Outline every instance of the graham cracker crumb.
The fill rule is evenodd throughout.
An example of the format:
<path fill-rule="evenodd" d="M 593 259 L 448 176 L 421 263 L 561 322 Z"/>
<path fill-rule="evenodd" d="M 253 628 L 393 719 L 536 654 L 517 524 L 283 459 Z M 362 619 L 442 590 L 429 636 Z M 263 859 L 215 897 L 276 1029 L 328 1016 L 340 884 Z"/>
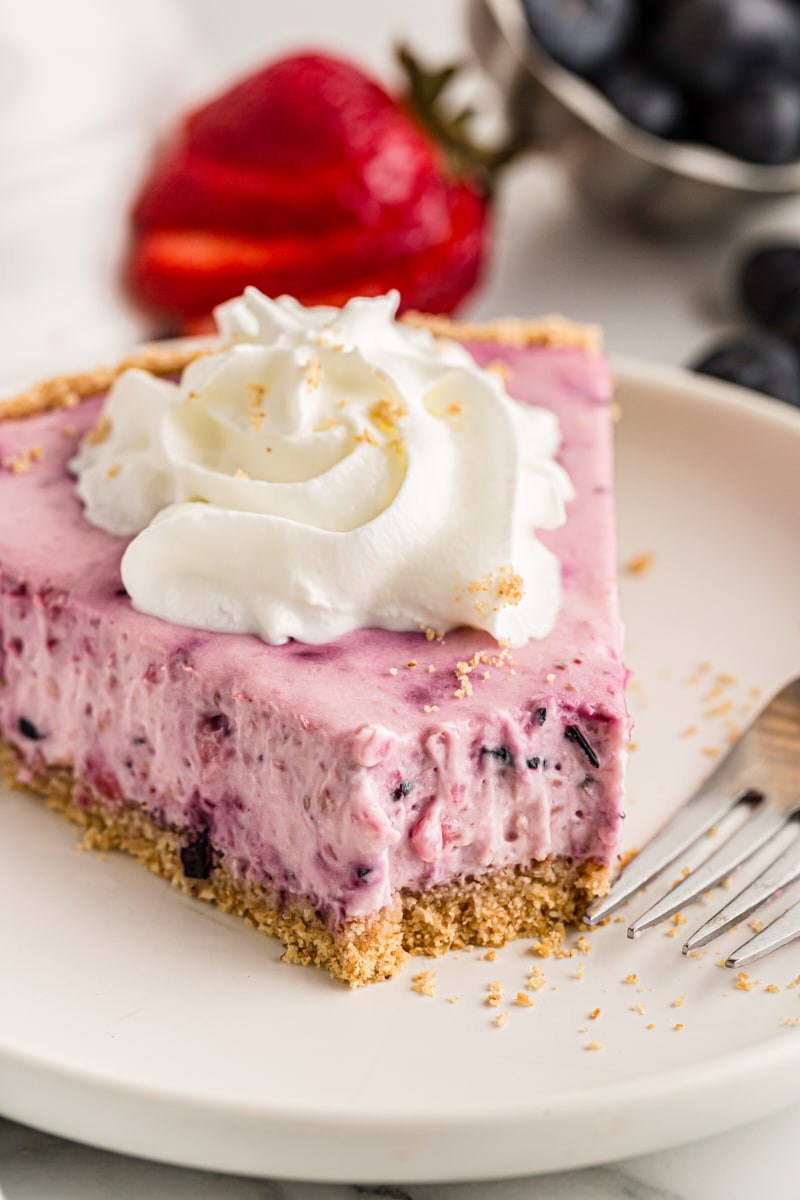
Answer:
<path fill-rule="evenodd" d="M 527 985 L 528 990 L 538 991 L 546 986 L 547 981 L 542 968 L 538 966 L 534 966 L 531 970 Z"/>
<path fill-rule="evenodd" d="M 590 953 L 592 948 L 591 945 L 585 937 L 582 935 L 577 938 L 576 946 L 579 951 L 584 954 Z"/>
<path fill-rule="evenodd" d="M 635 984 L 639 982 L 639 976 L 635 973 L 630 973 L 625 977 L 623 982 L 626 984 L 631 985 Z"/>
<path fill-rule="evenodd" d="M 774 984 L 770 984 L 766 986 L 765 991 L 770 994 L 778 994 L 781 990 L 780 986 Z"/>
<path fill-rule="evenodd" d="M 655 1029 L 655 1025 L 653 1023 L 649 1023 L 646 1027 L 647 1030 L 653 1030 Z"/>
<path fill-rule="evenodd" d="M 633 557 L 626 563 L 625 568 L 626 573 L 633 575 L 644 575 L 652 569 L 656 558 L 652 552 L 644 552 Z"/>
<path fill-rule="evenodd" d="M 492 962 L 496 961 L 497 955 L 495 948 L 490 948 L 483 956 L 484 960 Z"/>
<path fill-rule="evenodd" d="M 587 1044 L 586 1049 L 590 1051 L 599 1051 L 604 1048 L 604 1044 L 600 1041 L 593 1041 Z"/>
<path fill-rule="evenodd" d="M 488 362 L 484 369 L 499 376 L 505 383 L 510 379 L 511 371 L 510 365 L 503 360 L 498 359 Z"/>
<path fill-rule="evenodd" d="M 446 998 L 448 1003 L 453 1004 L 457 1003 L 459 1000 L 459 996 L 456 994 Z"/>
<path fill-rule="evenodd" d="M 60 431 L 61 437 L 68 438 L 75 436 L 76 431 L 75 425 L 68 423 L 63 425 Z"/>
<path fill-rule="evenodd" d="M 523 992 L 519 992 L 516 994 L 515 1001 L 516 1005 L 522 1007 L 532 1007 L 535 1005 L 535 1001 L 530 996 Z"/>
<path fill-rule="evenodd" d="M 413 979 L 412 990 L 423 996 L 430 998 L 434 998 L 436 994 L 436 972 L 433 970 L 425 970 L 415 975 Z"/>
<path fill-rule="evenodd" d="M 583 979 L 585 975 L 585 965 L 583 962 L 579 962 L 577 965 L 574 977 L 579 980 Z"/>
<path fill-rule="evenodd" d="M 685 996 L 681 995 L 676 998 L 672 1003 L 672 1006 L 677 1008 L 682 1007 L 685 1003 Z"/>
<path fill-rule="evenodd" d="M 112 431 L 112 423 L 107 415 L 102 415 L 95 425 L 86 435 L 85 440 L 88 445 L 93 446 L 97 446 L 103 444 L 108 438 Z"/>
<path fill-rule="evenodd" d="M 631 1007 L 631 1011 L 639 1014 L 644 1015 L 646 1011 L 644 1004 L 638 1003 Z"/>
<path fill-rule="evenodd" d="M 320 385 L 322 374 L 322 369 L 320 360 L 315 355 L 309 360 L 304 373 L 304 381 L 307 387 L 311 390 L 315 389 Z"/>
<path fill-rule="evenodd" d="M 505 1010 L 494 1017 L 494 1025 L 499 1028 L 503 1028 L 507 1025 L 509 1017 L 509 1011 Z"/>
<path fill-rule="evenodd" d="M 698 732 L 698 727 L 695 725 L 691 725 L 682 730 L 680 736 L 685 737 L 690 737 L 695 736 Z"/>
<path fill-rule="evenodd" d="M 673 1027 L 675 1031 L 679 1031 L 683 1030 L 684 1026 L 683 1023 L 676 1023 Z"/>
<path fill-rule="evenodd" d="M 755 986 L 755 982 L 751 981 L 749 975 L 745 972 L 740 972 L 737 977 L 737 989 L 740 990 L 749 992 L 753 990 Z"/>
<path fill-rule="evenodd" d="M 492 980 L 488 986 L 489 993 L 486 1002 L 491 1007 L 498 1007 L 502 1002 L 504 989 L 500 980 Z"/>
<path fill-rule="evenodd" d="M 590 1013 L 590 1020 L 597 1020 L 601 1015 L 601 1010 L 598 1006 Z"/>

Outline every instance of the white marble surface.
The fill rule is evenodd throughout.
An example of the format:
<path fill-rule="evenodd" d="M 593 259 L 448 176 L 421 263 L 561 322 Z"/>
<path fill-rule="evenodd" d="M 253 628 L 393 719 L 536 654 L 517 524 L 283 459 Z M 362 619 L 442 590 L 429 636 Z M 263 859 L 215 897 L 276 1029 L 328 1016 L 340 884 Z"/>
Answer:
<path fill-rule="evenodd" d="M 404 35 L 433 58 L 464 50 L 462 0 L 407 0 L 398 6 L 357 0 L 293 0 L 291 7 L 257 0 L 120 0 L 111 6 L 99 0 L 28 0 L 25 6 L 6 7 L 0 29 L 0 321 L 5 332 L 0 360 L 0 388 L 51 370 L 107 358 L 144 332 L 140 319 L 123 303 L 116 282 L 125 239 L 121 216 L 155 131 L 164 127 L 177 106 L 225 78 L 289 46 L 332 45 L 385 72 L 392 40 Z M 708 336 L 730 319 L 720 281 L 743 229 L 684 244 L 647 243 L 624 230 L 601 226 L 580 208 L 553 164 L 532 159 L 512 169 L 497 216 L 497 245 L 485 284 L 468 311 L 477 317 L 558 309 L 576 317 L 603 321 L 610 350 L 668 362 L 687 361 Z M 332 1187 L 237 1178 L 148 1163 L 65 1142 L 0 1118 L 0 1185 L 6 1200 L 132 1200 L 147 1194 L 161 1198 L 340 1200 L 375 1194 L 393 1200 L 606 1200 L 699 1200 L 797 1197 L 793 1151 L 800 1138 L 800 1107 L 695 1145 L 617 1164 L 507 1183 L 398 1188 Z M 313 1174 L 313 1146 L 308 1147 L 309 1174 Z"/>

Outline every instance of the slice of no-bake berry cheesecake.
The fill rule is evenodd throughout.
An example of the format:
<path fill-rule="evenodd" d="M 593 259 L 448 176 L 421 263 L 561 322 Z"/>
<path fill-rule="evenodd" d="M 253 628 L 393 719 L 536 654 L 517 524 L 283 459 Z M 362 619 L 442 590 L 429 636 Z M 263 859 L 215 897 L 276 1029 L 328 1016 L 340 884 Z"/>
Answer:
<path fill-rule="evenodd" d="M 398 325 L 390 298 L 313 311 L 251 293 L 219 310 L 223 351 L 155 352 L 126 364 L 134 369 L 53 381 L 0 406 L 0 759 L 9 785 L 27 787 L 84 828 L 89 846 L 126 849 L 161 876 L 280 937 L 290 961 L 318 964 L 353 986 L 390 977 L 409 952 L 437 954 L 466 943 L 489 945 L 560 929 L 603 890 L 620 841 L 624 755 L 628 734 L 616 593 L 609 374 L 593 330 L 556 319 L 472 327 L 432 319 Z"/>

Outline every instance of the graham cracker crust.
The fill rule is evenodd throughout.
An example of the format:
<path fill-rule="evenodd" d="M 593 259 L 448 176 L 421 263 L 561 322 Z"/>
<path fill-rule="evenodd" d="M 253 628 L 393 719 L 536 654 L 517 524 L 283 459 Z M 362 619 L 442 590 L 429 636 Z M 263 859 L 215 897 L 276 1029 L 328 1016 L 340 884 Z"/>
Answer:
<path fill-rule="evenodd" d="M 181 831 L 161 827 L 135 803 L 109 804 L 74 777 L 70 767 L 42 765 L 32 774 L 12 744 L 0 737 L 0 771 L 8 786 L 43 797 L 46 805 L 83 829 L 82 847 L 101 851 L 120 850 L 130 854 L 150 870 L 184 892 L 217 905 L 222 911 L 240 916 L 263 933 L 278 937 L 284 946 L 283 962 L 322 967 L 353 988 L 395 977 L 410 954 L 438 956 L 467 945 L 498 947 L 518 937 L 561 937 L 566 924 L 578 922 L 591 900 L 608 890 L 609 869 L 595 862 L 577 863 L 563 856 L 515 867 L 418 892 L 396 893 L 390 906 L 369 917 L 351 920 L 332 931 L 307 899 L 281 896 L 278 890 L 258 886 L 233 876 L 220 861 L 213 864 L 206 880 L 186 878 L 181 859 Z"/>
<path fill-rule="evenodd" d="M 161 376 L 179 373 L 196 359 L 223 347 L 212 338 L 149 344 L 119 361 L 116 365 L 69 375 L 61 375 L 38 383 L 22 393 L 0 400 L 0 420 L 25 418 L 53 409 L 75 407 L 83 400 L 108 390 L 116 378 L 126 370 L 136 368 Z M 600 327 L 576 322 L 556 314 L 530 319 L 506 317 L 486 323 L 459 323 L 446 317 L 409 312 L 400 319 L 414 327 L 427 329 L 436 336 L 459 340 L 490 341 L 498 345 L 519 348 L 530 345 L 582 349 L 590 353 L 598 353 L 603 343 Z"/>

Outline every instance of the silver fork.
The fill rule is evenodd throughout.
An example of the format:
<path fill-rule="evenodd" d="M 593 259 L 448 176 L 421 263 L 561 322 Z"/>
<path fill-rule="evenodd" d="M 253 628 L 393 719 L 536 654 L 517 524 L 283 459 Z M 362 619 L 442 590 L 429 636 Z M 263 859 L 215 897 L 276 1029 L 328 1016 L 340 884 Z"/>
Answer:
<path fill-rule="evenodd" d="M 737 805 L 747 805 L 752 810 L 747 819 L 703 863 L 681 880 L 627 928 L 632 939 L 671 916 L 724 879 L 772 839 L 800 812 L 800 677 L 785 685 L 767 704 L 704 783 L 650 843 L 626 866 L 606 897 L 592 905 L 583 919 L 590 927 L 599 924 L 704 835 Z M 758 877 L 691 935 L 682 948 L 684 954 L 704 945 L 741 921 L 800 877 L 800 836 L 796 838 Z M 726 967 L 741 967 L 800 936 L 800 901 L 728 956 Z"/>

